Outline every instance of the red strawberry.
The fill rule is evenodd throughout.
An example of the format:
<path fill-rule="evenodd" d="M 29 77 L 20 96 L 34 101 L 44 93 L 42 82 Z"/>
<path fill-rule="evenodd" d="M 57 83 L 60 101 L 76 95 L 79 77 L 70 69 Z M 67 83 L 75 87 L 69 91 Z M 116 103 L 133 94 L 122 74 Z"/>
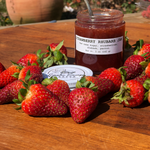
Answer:
<path fill-rule="evenodd" d="M 80 87 L 87 87 L 91 88 L 95 87 L 93 88 L 97 87 L 97 90 L 95 91 L 98 96 L 98 98 L 100 98 L 104 96 L 113 90 L 114 86 L 114 84 L 111 80 L 103 78 L 96 77 L 92 76 L 85 76 L 81 78 L 79 82 L 80 82 L 81 86 L 80 84 Z"/>
<path fill-rule="evenodd" d="M 122 79 L 122 75 L 120 71 L 121 71 L 121 67 L 120 70 L 117 69 L 113 67 L 105 69 L 103 72 L 102 71 L 98 77 L 102 79 L 108 79 L 112 81 L 113 81 L 114 85 L 114 89 L 111 91 L 116 91 L 120 89 L 120 86 L 123 81 Z"/>
<path fill-rule="evenodd" d="M 138 55 L 142 55 L 146 53 L 148 53 L 144 56 L 148 56 L 147 59 L 150 58 L 150 44 L 146 43 L 144 44 L 143 45 L 139 52 L 138 51 Z"/>
<path fill-rule="evenodd" d="M 147 68 L 146 66 L 144 73 L 145 71 L 145 73 L 150 79 L 150 63 L 148 63 Z"/>
<path fill-rule="evenodd" d="M 33 116 L 58 116 L 63 115 L 67 113 L 68 109 L 65 103 L 62 101 L 55 95 L 44 86 L 40 84 L 33 84 L 28 88 L 30 89 L 26 90 L 26 94 L 24 95 L 23 93 L 24 100 L 22 102 L 21 107 L 22 105 L 22 110 L 27 114 Z M 22 93 L 21 90 L 20 92 Z"/>
<path fill-rule="evenodd" d="M 63 45 L 63 41 L 61 42 L 58 44 L 59 43 L 55 43 L 49 44 L 51 45 L 47 47 L 47 51 L 46 58 L 44 60 L 44 68 L 47 68 L 53 65 L 58 65 L 67 64 L 67 59 L 68 61 L 67 54 L 67 50 L 65 46 Z"/>
<path fill-rule="evenodd" d="M 23 82 L 22 84 L 21 80 L 17 80 L 7 85 L 3 88 L 0 90 L 0 104 L 11 103 L 14 98 L 18 98 L 18 93 L 21 88 L 23 88 Z"/>
<path fill-rule="evenodd" d="M 83 123 L 91 114 L 95 109 L 97 106 L 98 102 L 98 98 L 96 93 L 90 89 L 85 87 L 81 87 L 83 88 L 77 88 L 71 91 L 69 96 L 69 100 L 70 112 L 73 119 L 76 123 Z"/>
<path fill-rule="evenodd" d="M 148 92 L 148 97 L 147 97 L 149 104 L 150 102 L 150 89 Z"/>
<path fill-rule="evenodd" d="M 138 76 L 135 78 L 133 79 L 138 81 L 143 85 L 145 81 L 145 80 L 149 78 L 145 73 L 142 73 L 142 74 Z"/>
<path fill-rule="evenodd" d="M 126 68 L 124 68 L 126 72 L 126 80 L 131 79 L 132 79 L 138 76 L 143 72 L 142 65 L 139 63 L 145 60 L 144 57 L 143 57 L 139 55 L 131 55 L 131 56 L 127 58 L 124 64 L 124 66 L 128 67 Z"/>
<path fill-rule="evenodd" d="M 41 50 L 38 50 L 36 54 L 29 53 L 25 55 L 20 59 L 18 60 L 17 64 L 18 64 L 25 67 L 26 66 L 32 65 L 36 65 L 43 69 L 44 67 L 43 68 L 44 63 L 44 59 L 43 61 L 45 53 L 41 53 Z"/>
<path fill-rule="evenodd" d="M 150 44 L 148 43 L 144 43 L 144 41 L 140 39 L 140 40 L 136 42 L 137 43 L 132 46 L 136 46 L 134 48 L 134 52 L 133 53 L 134 55 L 138 55 L 145 56 L 146 59 L 150 58 Z"/>
<path fill-rule="evenodd" d="M 38 66 L 39 65 L 37 61 L 38 60 L 38 56 L 35 54 L 28 54 L 24 55 L 21 59 L 18 60 L 17 64 L 19 64 L 23 66 L 28 66 L 30 62 L 31 66 L 32 64 L 36 64 Z"/>
<path fill-rule="evenodd" d="M 30 80 L 34 79 L 36 82 L 40 83 L 42 81 L 43 77 L 41 69 L 37 66 L 27 66 L 23 68 L 20 72 L 18 76 L 18 79 L 23 79 L 21 80 L 25 79 L 27 73 L 30 69 L 30 73 L 31 75 Z"/>
<path fill-rule="evenodd" d="M 118 99 L 119 101 L 119 103 L 121 103 L 125 106 L 129 107 L 133 107 L 131 108 L 139 106 L 141 103 L 142 105 L 142 103 L 144 99 L 145 90 L 142 84 L 138 81 L 131 79 L 133 80 L 129 80 L 124 83 L 121 87 L 119 92 L 115 93 L 113 98 L 111 99 Z"/>
<path fill-rule="evenodd" d="M 16 74 L 14 73 L 19 73 L 20 72 L 20 68 L 19 70 L 18 67 L 15 65 L 11 65 L 8 69 L 4 70 L 0 75 L 0 88 L 1 88 L 5 86 L 10 83 L 11 83 L 16 80 L 18 79 L 12 75 Z"/>
<path fill-rule="evenodd" d="M 67 50 L 65 46 L 63 45 L 63 41 L 59 43 L 52 43 L 50 44 L 48 49 L 47 50 L 48 53 L 49 53 L 50 50 L 54 52 L 55 50 L 59 50 L 61 53 L 66 55 L 67 57 Z M 47 53 L 47 57 L 48 55 Z M 58 47 L 57 48 L 57 46 L 58 46 Z M 49 50 L 49 48 L 50 48 L 50 49 Z"/>
<path fill-rule="evenodd" d="M 46 85 L 46 89 L 47 88 L 52 92 L 59 97 L 60 100 L 64 101 L 67 106 L 69 106 L 68 98 L 70 93 L 70 89 L 68 83 L 63 80 L 58 79 L 55 77 L 49 79 L 47 78 L 42 81 L 43 86 L 44 85 Z"/>
<path fill-rule="evenodd" d="M 0 64 L 0 73 L 4 71 L 5 69 L 5 68 L 1 62 Z"/>
<path fill-rule="evenodd" d="M 65 46 L 63 44 L 60 49 L 59 50 L 59 51 L 67 56 L 67 50 Z M 54 51 L 56 50 L 56 47 L 60 44 L 58 43 L 51 43 L 50 46 L 51 50 Z"/>
<path fill-rule="evenodd" d="M 25 82 L 29 82 L 32 78 L 37 77 L 33 74 L 30 75 L 30 71 L 29 69 L 26 73 L 26 76 L 25 77 L 14 81 L 12 83 L 8 84 L 2 89 L 0 91 L 0 104 L 9 103 L 13 101 L 13 99 L 17 99 L 18 97 L 19 90 L 22 88 L 25 88 L 23 82 L 24 81 Z M 39 80 L 38 78 L 41 78 L 39 77 L 35 78 Z M 31 72 L 33 72 L 32 70 Z M 23 81 L 21 80 L 23 79 Z"/>

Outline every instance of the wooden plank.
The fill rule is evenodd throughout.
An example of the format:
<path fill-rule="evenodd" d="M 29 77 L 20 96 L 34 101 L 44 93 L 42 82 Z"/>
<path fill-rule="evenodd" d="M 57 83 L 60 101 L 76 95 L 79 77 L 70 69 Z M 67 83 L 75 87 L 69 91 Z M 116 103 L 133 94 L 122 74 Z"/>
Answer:
<path fill-rule="evenodd" d="M 70 116 L 62 117 L 31 117 L 20 111 L 19 112 L 14 109 L 14 104 L 10 104 L 8 105 L 3 105 L 0 109 L 0 119 L 1 117 L 0 124 L 0 143 L 1 149 L 8 149 L 13 150 L 18 148 L 22 150 L 27 149 L 37 150 L 44 149 L 52 149 L 56 150 L 60 149 L 71 150 L 69 149 L 76 150 L 76 149 L 85 150 L 83 149 L 92 150 L 107 149 L 112 150 L 117 149 L 115 150 L 124 149 L 122 150 L 130 149 L 135 150 L 150 149 L 149 144 L 150 136 L 117 128 L 104 125 L 98 122 L 93 122 L 89 121 L 83 124 L 77 124 L 72 120 Z M 4 113 L 4 109 L 5 111 L 5 116 Z"/>
<path fill-rule="evenodd" d="M 10 60 L 15 61 L 15 62 L 23 56 L 28 53 L 32 53 L 38 51 L 36 50 L 42 49 L 43 52 L 46 52 L 46 49 L 49 44 L 55 42 L 53 43 L 58 43 L 64 40 L 64 43 L 68 49 L 69 53 L 68 52 L 68 57 L 74 57 L 74 51 L 73 53 L 74 47 L 74 22 L 68 23 L 51 23 L 32 25 L 18 27 L 14 27 L 1 30 L 0 31 L 0 55 L 1 61 L 6 67 L 6 68 L 10 66 L 11 64 Z M 6 59 L 7 56 L 7 61 Z"/>
<path fill-rule="evenodd" d="M 149 115 L 150 108 L 148 102 L 144 102 L 140 107 L 132 109 L 124 107 L 115 100 L 110 100 L 113 94 L 113 92 L 105 97 L 101 98 L 97 108 L 84 124 L 76 124 L 72 119 L 69 113 L 62 117 L 30 117 L 21 111 L 17 111 L 14 109 L 15 105 L 13 104 L 0 105 L 0 149 L 8 149 L 12 150 L 17 149 L 45 150 L 49 149 L 54 150 L 62 149 L 69 150 L 83 149 L 92 150 L 100 149 L 119 150 L 127 150 L 125 149 L 137 150 L 150 149 L 149 143 L 150 137 L 150 120 L 149 122 L 150 114 Z M 11 64 L 10 60 L 16 61 L 25 54 L 35 52 L 39 49 L 46 51 L 47 45 L 53 42 L 59 42 L 64 39 L 65 46 L 68 48 L 69 63 L 74 63 L 74 22 L 61 22 L 51 24 L 47 23 L 9 28 L 0 30 L 0 61 L 8 68 Z M 146 42 L 150 43 L 150 25 L 146 24 L 126 23 L 126 28 L 131 44 L 133 44 L 141 38 Z M 131 54 L 131 52 L 124 52 Z"/>

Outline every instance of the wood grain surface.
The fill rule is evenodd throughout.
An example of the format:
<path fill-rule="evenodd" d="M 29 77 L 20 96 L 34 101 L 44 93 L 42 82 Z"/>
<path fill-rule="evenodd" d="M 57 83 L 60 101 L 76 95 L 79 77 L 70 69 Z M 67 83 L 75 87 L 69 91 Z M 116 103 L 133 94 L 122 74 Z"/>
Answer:
<path fill-rule="evenodd" d="M 23 150 L 85 150 L 143 150 L 150 149 L 149 143 L 150 137 L 150 105 L 145 101 L 141 106 L 133 109 L 124 107 L 115 100 L 110 100 L 113 94 L 113 92 L 101 99 L 96 109 L 84 124 L 78 124 L 73 121 L 69 113 L 62 117 L 32 117 L 27 115 L 21 111 L 17 111 L 14 104 L 6 104 L 0 106 L 0 150 L 14 150 L 18 149 Z M 10 66 L 12 61 L 16 61 L 25 54 L 35 52 L 39 49 L 46 52 L 46 47 L 53 42 L 59 42 L 64 40 L 64 43 L 68 50 L 69 64 L 74 63 L 74 22 L 59 22 L 57 23 L 47 23 L 14 27 L 0 30 L 0 62 L 2 62 L 6 68 Z M 128 32 L 128 36 L 131 44 L 134 44 L 136 40 L 142 39 L 146 42 L 150 43 L 150 24 L 134 23 L 126 23 L 126 29 Z M 126 56 L 132 53 L 129 51 L 125 51 Z"/>

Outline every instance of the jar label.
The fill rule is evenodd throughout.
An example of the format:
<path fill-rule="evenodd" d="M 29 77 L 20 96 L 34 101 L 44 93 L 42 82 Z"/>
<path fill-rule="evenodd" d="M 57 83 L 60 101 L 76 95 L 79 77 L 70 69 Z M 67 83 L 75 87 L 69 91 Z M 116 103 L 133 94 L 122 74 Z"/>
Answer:
<path fill-rule="evenodd" d="M 76 35 L 76 50 L 80 51 L 80 52 L 88 54 L 103 55 L 115 54 L 123 51 L 123 36 L 115 38 L 103 39 L 87 38 Z"/>

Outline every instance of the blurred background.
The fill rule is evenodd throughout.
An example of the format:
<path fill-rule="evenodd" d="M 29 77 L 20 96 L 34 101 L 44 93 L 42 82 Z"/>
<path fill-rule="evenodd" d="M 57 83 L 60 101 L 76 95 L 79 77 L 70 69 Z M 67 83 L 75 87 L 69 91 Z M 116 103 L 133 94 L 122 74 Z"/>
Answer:
<path fill-rule="evenodd" d="M 86 9 L 86 4 L 85 6 L 84 0 L 63 0 L 57 1 L 59 0 L 54 0 L 54 1 L 50 9 L 51 10 L 48 10 L 48 6 L 46 3 L 46 1 L 48 2 L 53 0 L 41 0 L 44 3 L 42 4 L 43 10 L 42 15 L 47 13 L 48 18 L 44 17 L 41 20 L 37 19 L 33 20 L 34 16 L 30 15 L 32 14 L 37 14 L 38 17 L 39 15 L 37 11 L 38 11 L 38 4 L 35 4 L 35 2 L 39 2 L 40 0 L 28 0 L 29 1 L 33 1 L 35 8 L 35 13 L 33 11 L 33 5 L 31 9 L 30 6 L 32 4 L 24 4 L 24 3 L 28 1 L 26 0 L 24 2 L 23 5 L 26 6 L 26 9 L 22 8 L 21 3 L 16 1 L 21 1 L 19 0 L 0 0 L 0 26 L 7 26 L 11 25 L 16 24 L 32 23 L 46 21 L 58 20 L 75 19 L 78 11 L 85 9 Z M 89 2 L 92 8 L 102 8 L 117 9 L 121 11 L 125 14 L 129 14 L 138 13 L 140 12 L 143 17 L 149 19 L 150 17 L 150 0 L 89 0 Z M 56 16 L 54 9 L 57 9 L 57 13 L 59 8 L 59 18 L 58 15 Z M 24 19 L 27 15 L 32 16 L 32 19 Z M 16 17 L 20 17 L 19 23 L 13 18 Z M 50 14 L 48 14 L 53 8 L 53 12 L 51 12 L 51 18 L 50 19 Z M 17 16 L 17 15 L 17 13 L 22 15 L 23 17 Z M 60 3 L 62 3 L 62 7 L 60 7 Z M 22 10 L 24 10 L 24 12 L 18 12 Z M 31 10 L 32 8 L 32 10 L 31 14 L 29 14 Z M 55 17 L 53 17 L 52 18 L 52 14 L 54 16 L 55 13 Z M 26 16 L 24 17 L 23 14 L 25 14 Z M 18 9 L 20 8 L 21 10 Z"/>

